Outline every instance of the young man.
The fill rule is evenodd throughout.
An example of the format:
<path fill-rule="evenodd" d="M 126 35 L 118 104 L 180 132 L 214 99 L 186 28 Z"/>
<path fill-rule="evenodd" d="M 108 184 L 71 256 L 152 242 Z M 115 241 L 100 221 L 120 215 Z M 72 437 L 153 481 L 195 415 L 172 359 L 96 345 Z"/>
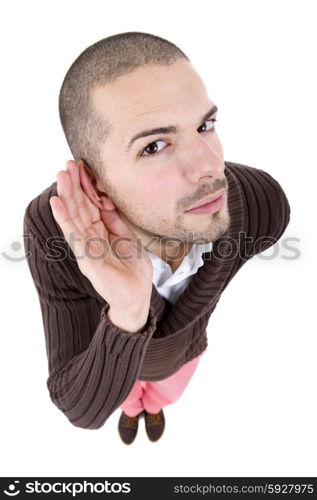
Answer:
<path fill-rule="evenodd" d="M 148 437 L 154 442 L 162 435 L 165 423 L 163 407 L 177 400 L 182 394 L 207 346 L 206 326 L 221 294 L 233 276 L 249 258 L 274 244 L 283 233 L 289 221 L 290 210 L 287 198 L 278 182 L 263 170 L 226 161 L 215 127 L 217 108 L 187 56 L 171 42 L 150 34 L 131 32 L 108 37 L 87 48 L 74 62 L 66 74 L 60 93 L 59 106 L 62 126 L 74 158 L 57 175 L 57 180 L 28 204 L 24 220 L 25 246 L 31 274 L 39 296 L 44 326 L 49 367 L 48 389 L 52 400 L 76 427 L 99 429 L 114 411 L 120 406 L 119 433 L 125 443 L 132 443 L 137 432 L 139 417 L 144 414 Z"/>

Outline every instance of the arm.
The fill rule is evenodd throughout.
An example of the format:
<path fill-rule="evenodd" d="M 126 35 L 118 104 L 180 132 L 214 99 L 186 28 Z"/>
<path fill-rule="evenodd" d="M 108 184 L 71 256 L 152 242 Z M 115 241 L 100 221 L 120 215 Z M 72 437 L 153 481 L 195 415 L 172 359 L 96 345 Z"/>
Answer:
<path fill-rule="evenodd" d="M 110 415 L 126 398 L 138 376 L 147 346 L 155 329 L 156 319 L 150 306 L 147 322 L 139 333 L 131 333 L 118 328 L 108 318 L 109 304 L 100 302 L 97 298 L 82 291 L 67 281 L 57 261 L 50 261 L 45 258 L 45 249 L 25 218 L 24 227 L 25 247 L 28 256 L 28 264 L 39 298 L 45 334 L 46 348 L 49 365 L 49 376 L 47 384 L 52 401 L 67 417 L 74 426 L 90 429 L 96 429 L 102 426 Z M 135 323 L 135 327 L 144 325 Z"/>
<path fill-rule="evenodd" d="M 287 198 L 280 184 L 268 173 L 260 169 L 243 165 L 239 165 L 234 167 L 233 171 L 239 183 L 243 195 L 245 208 L 245 234 L 246 240 L 242 239 L 241 252 L 241 256 L 243 260 L 247 260 L 254 255 L 264 251 L 277 242 L 284 232 L 289 223 L 290 217 L 290 206 Z"/>

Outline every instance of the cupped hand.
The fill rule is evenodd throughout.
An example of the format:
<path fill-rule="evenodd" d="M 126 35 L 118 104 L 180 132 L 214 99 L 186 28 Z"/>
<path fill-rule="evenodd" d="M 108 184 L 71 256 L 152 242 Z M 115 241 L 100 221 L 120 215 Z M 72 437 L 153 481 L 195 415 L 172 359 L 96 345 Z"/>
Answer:
<path fill-rule="evenodd" d="M 151 260 L 133 231 L 124 222 L 114 204 L 108 197 L 101 203 L 91 201 L 83 188 L 87 183 L 87 174 L 84 170 L 84 165 L 71 160 L 66 163 L 66 170 L 58 171 L 57 178 L 57 195 L 50 198 L 50 204 L 54 218 L 61 228 L 65 239 L 71 248 L 76 258 L 80 271 L 89 279 L 96 290 L 110 305 L 115 310 L 126 310 L 130 312 L 136 312 L 144 308 L 144 304 L 149 303 L 152 289 L 152 278 L 153 272 Z"/>

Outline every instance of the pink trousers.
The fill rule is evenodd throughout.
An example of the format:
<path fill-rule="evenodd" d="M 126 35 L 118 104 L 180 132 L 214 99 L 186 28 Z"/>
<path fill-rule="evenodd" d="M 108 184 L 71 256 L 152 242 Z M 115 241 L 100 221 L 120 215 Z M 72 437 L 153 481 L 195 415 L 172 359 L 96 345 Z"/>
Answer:
<path fill-rule="evenodd" d="M 189 382 L 201 358 L 205 351 L 192 360 L 186 363 L 174 374 L 169 377 L 159 381 L 151 382 L 141 381 L 137 380 L 125 401 L 124 401 L 120 407 L 125 414 L 131 417 L 136 416 L 144 410 L 150 413 L 157 413 L 165 406 L 175 402 L 181 396 Z"/>

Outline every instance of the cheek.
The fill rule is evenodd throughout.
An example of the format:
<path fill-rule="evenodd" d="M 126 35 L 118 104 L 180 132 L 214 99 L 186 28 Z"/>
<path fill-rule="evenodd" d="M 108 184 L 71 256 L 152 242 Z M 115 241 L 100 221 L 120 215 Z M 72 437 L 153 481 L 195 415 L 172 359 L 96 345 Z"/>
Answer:
<path fill-rule="evenodd" d="M 174 211 L 174 207 L 177 200 L 176 187 L 176 179 L 172 178 L 170 174 L 171 168 L 161 168 L 159 173 L 155 172 L 151 172 L 149 175 L 143 176 L 136 181 L 133 188 L 135 203 L 138 199 L 141 205 L 146 208 L 151 212 L 155 214 L 163 214 L 165 218 L 169 214 L 173 215 Z"/>
<path fill-rule="evenodd" d="M 214 144 L 213 142 L 214 149 L 220 157 L 224 158 L 224 154 L 221 142 L 219 137 L 216 132 L 214 135 Z"/>

